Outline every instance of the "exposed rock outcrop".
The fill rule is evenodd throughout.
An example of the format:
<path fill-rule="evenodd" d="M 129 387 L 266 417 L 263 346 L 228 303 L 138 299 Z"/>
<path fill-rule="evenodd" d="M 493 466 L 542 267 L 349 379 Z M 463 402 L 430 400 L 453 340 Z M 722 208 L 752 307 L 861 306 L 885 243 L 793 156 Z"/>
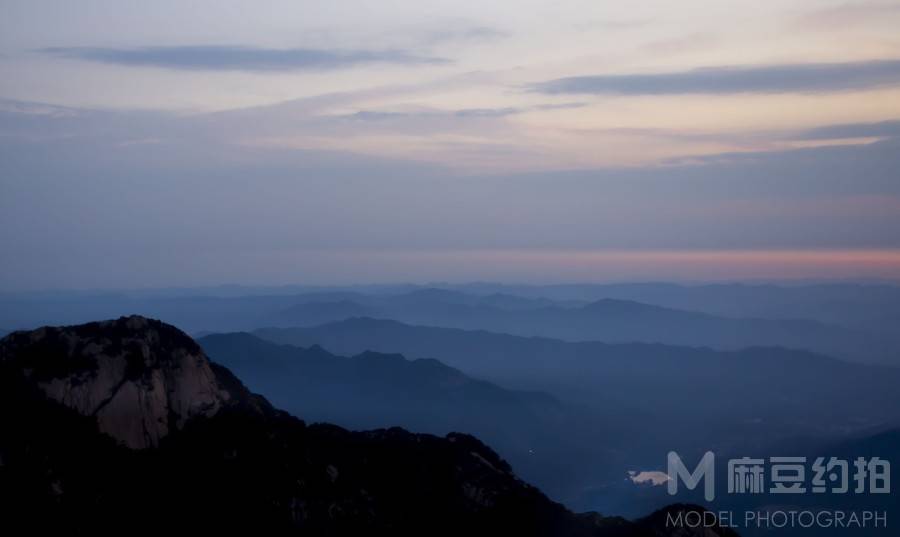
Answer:
<path fill-rule="evenodd" d="M 0 359 L 16 364 L 46 396 L 88 416 L 95 416 L 100 430 L 132 448 L 156 446 L 171 431 L 182 428 L 189 419 L 198 416 L 212 416 L 229 403 L 231 395 L 220 383 L 200 348 L 186 335 L 160 322 L 136 316 L 70 327 L 45 327 L 29 332 L 15 332 L 0 342 Z"/>

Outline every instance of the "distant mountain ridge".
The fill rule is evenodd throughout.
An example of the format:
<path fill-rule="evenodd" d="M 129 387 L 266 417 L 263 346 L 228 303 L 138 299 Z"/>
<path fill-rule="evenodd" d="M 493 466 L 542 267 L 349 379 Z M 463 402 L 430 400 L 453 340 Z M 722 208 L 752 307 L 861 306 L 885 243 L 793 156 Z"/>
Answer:
<path fill-rule="evenodd" d="M 729 350 L 762 345 L 805 349 L 854 361 L 900 365 L 900 341 L 893 312 L 900 314 L 900 287 L 835 286 L 786 288 L 770 286 L 686 286 L 643 284 L 612 286 L 506 286 L 485 284 L 444 288 L 406 286 L 351 288 L 293 294 L 233 296 L 229 291 L 221 295 L 180 295 L 163 292 L 133 293 L 0 295 L 0 325 L 25 327 L 46 324 L 74 323 L 139 311 L 171 320 L 192 333 L 247 331 L 264 326 L 309 326 L 361 316 L 396 320 L 412 324 L 487 330 L 525 336 L 542 336 L 575 341 L 644 342 L 711 347 Z"/>
<path fill-rule="evenodd" d="M 433 357 L 470 375 L 491 380 L 513 388 L 545 391 L 570 400 L 623 408 L 638 405 L 661 419 L 694 420 L 711 425 L 719 422 L 751 427 L 757 418 L 789 435 L 815 426 L 818 434 L 844 431 L 844 427 L 862 428 L 900 417 L 900 398 L 893 386 L 900 381 L 900 369 L 852 364 L 803 351 L 775 348 L 752 348 L 739 351 L 717 351 L 709 349 L 653 344 L 612 344 L 600 342 L 569 342 L 547 338 L 523 337 L 485 331 L 411 325 L 395 321 L 359 318 L 312 327 L 258 329 L 255 334 L 272 341 L 303 346 L 318 344 L 338 354 L 352 355 L 365 350 L 401 353 L 409 358 Z M 847 396 L 846 403 L 836 408 L 828 403 L 836 392 Z"/>
<path fill-rule="evenodd" d="M 579 300 L 590 301 L 606 298 L 629 300 L 676 309 L 709 313 L 717 316 L 773 319 L 806 319 L 884 334 L 894 333 L 897 329 L 896 319 L 900 316 L 900 285 L 885 283 L 766 283 L 733 283 L 683 284 L 660 282 L 635 282 L 637 283 L 530 285 L 476 284 L 447 285 L 448 289 L 475 294 L 507 293 L 527 298 L 541 298 L 553 300 Z"/>
<path fill-rule="evenodd" d="M 535 407 L 551 413 L 560 404 L 552 396 L 535 392 L 510 391 L 488 382 L 474 379 L 434 359 L 407 360 L 403 355 L 366 352 L 348 357 L 334 355 L 316 344 L 308 348 L 276 344 L 247 333 L 209 334 L 197 342 L 214 361 L 227 367 L 245 380 L 252 389 L 268 388 L 267 398 L 294 413 L 334 421 L 341 413 L 334 400 L 346 403 L 356 416 L 363 410 L 372 410 L 373 421 L 352 424 L 357 428 L 373 428 L 384 427 L 391 414 L 401 412 L 419 422 L 422 430 L 440 429 L 452 425 L 455 416 L 463 413 L 476 414 L 492 411 L 485 404 L 496 404 L 505 409 Z M 315 393 L 325 382 L 331 382 L 326 393 Z M 444 414 L 437 413 L 436 403 L 446 410 Z"/>
<path fill-rule="evenodd" d="M 399 425 L 413 431 L 443 435 L 453 431 L 470 433 L 486 441 L 512 463 L 519 473 L 556 497 L 567 497 L 572 491 L 602 479 L 614 479 L 626 474 L 620 453 L 625 449 L 635 425 L 614 409 L 600 412 L 564 403 L 545 393 L 510 390 L 489 382 L 473 378 L 434 359 L 409 360 L 399 354 L 385 354 L 368 351 L 348 357 L 335 355 L 316 345 L 307 348 L 276 344 L 247 333 L 230 333 L 205 336 L 197 340 L 212 360 L 227 367 L 245 381 L 253 391 L 263 394 L 277 406 L 310 421 L 325 421 L 352 429 L 368 429 Z"/>
<path fill-rule="evenodd" d="M 778 346 L 809 350 L 855 361 L 900 362 L 900 343 L 888 337 L 808 320 L 790 319 L 731 318 L 646 304 L 628 300 L 606 298 L 583 304 L 556 305 L 541 299 L 516 298 L 518 306 L 511 309 L 505 306 L 509 301 L 467 295 L 453 291 L 425 289 L 402 295 L 387 296 L 343 297 L 339 303 L 323 302 L 320 296 L 306 298 L 272 318 L 272 326 L 309 326 L 361 316 L 395 320 L 407 323 L 474 330 L 479 329 L 522 336 L 538 336 L 573 341 L 602 341 L 612 343 L 636 342 L 709 347 L 726 350 L 734 350 L 754 346 Z"/>

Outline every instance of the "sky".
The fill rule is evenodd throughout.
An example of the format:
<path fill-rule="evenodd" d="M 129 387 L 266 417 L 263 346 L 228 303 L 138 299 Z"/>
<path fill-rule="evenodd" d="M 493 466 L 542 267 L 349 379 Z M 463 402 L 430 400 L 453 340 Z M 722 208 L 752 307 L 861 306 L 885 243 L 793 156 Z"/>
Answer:
<path fill-rule="evenodd" d="M 623 2 L 512 0 L 180 2 L 0 0 L 0 290 L 238 284 L 324 284 L 486 280 L 528 282 L 663 280 L 692 281 L 855 278 L 900 280 L 900 31 L 900 1 L 789 1 L 703 0 Z"/>

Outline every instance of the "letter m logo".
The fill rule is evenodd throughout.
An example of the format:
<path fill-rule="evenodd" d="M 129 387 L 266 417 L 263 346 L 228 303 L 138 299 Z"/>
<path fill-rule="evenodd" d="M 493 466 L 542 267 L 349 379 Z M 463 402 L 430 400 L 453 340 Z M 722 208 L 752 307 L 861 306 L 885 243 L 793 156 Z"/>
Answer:
<path fill-rule="evenodd" d="M 704 497 L 706 501 L 713 501 L 715 497 L 715 458 L 713 452 L 706 452 L 693 472 L 689 472 L 679 455 L 674 451 L 668 453 L 668 460 L 667 473 L 669 477 L 667 486 L 669 495 L 675 495 L 678 491 L 678 481 L 683 480 L 685 486 L 690 490 L 694 490 L 702 478 L 704 481 Z"/>

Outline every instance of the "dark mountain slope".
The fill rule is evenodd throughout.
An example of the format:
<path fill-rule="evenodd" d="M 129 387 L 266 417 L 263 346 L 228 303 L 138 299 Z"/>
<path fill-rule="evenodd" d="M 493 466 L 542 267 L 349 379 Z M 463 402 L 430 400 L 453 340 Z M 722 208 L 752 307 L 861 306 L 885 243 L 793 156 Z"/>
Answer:
<path fill-rule="evenodd" d="M 416 435 L 395 428 L 355 434 L 331 425 L 309 426 L 249 394 L 239 381 L 223 368 L 212 365 L 187 336 L 170 326 L 135 316 L 107 322 L 13 334 L 0 342 L 0 523 L 5 531 L 17 528 L 73 534 L 107 534 L 133 528 L 140 533 L 180 530 L 228 533 L 330 535 L 375 534 L 412 535 L 506 534 L 527 535 L 650 535 L 651 528 L 615 519 L 573 515 L 515 477 L 503 460 L 473 437 Z M 151 417 L 161 421 L 146 449 L 130 449 L 131 429 L 107 427 L 101 432 L 98 408 L 113 406 L 116 416 L 127 416 L 149 426 Z M 91 406 L 110 378 L 122 384 L 105 405 Z M 208 394 L 200 413 L 185 393 Z M 165 417 L 158 415 L 146 401 L 165 405 Z M 54 390 L 60 383 L 71 390 Z"/>

